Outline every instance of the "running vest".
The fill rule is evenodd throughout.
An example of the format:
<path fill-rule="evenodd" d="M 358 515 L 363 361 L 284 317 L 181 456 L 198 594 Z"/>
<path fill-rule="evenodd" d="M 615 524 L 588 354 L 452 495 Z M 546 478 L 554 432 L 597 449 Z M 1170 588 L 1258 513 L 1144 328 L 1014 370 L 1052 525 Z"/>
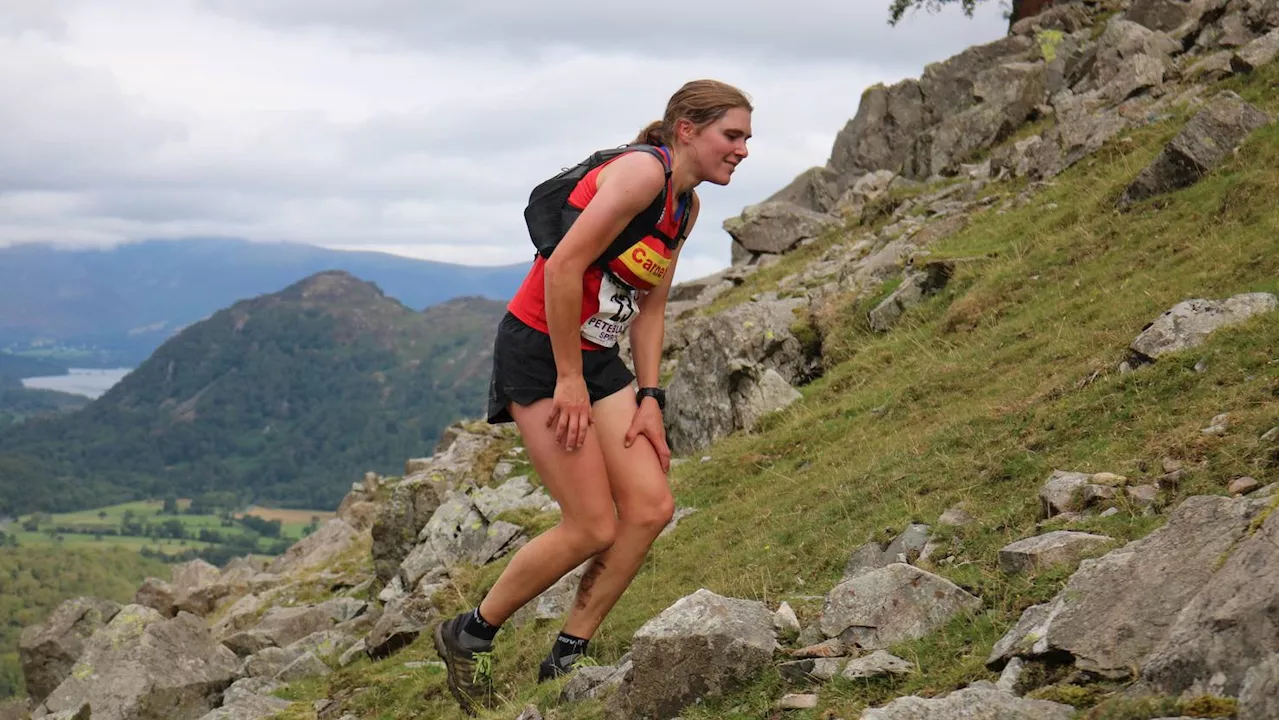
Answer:
<path fill-rule="evenodd" d="M 637 235 L 626 247 L 606 253 L 600 261 L 588 267 L 583 278 L 583 304 L 579 319 L 583 350 L 596 350 L 613 347 L 639 312 L 639 293 L 651 290 L 663 281 L 670 269 L 672 255 L 686 226 L 691 203 L 685 198 L 676 198 L 670 191 L 670 180 L 668 175 L 667 191 L 662 194 L 663 203 L 658 210 L 656 222 L 647 233 Z M 548 334 L 545 304 L 545 257 L 539 253 L 521 287 L 508 305 L 508 310 L 527 325 Z M 597 191 L 596 183 L 600 170 L 615 158 L 611 158 L 586 173 L 570 191 L 566 205 L 578 213 L 586 207 Z M 665 165 L 670 166 L 669 150 L 659 148 L 665 155 Z"/>

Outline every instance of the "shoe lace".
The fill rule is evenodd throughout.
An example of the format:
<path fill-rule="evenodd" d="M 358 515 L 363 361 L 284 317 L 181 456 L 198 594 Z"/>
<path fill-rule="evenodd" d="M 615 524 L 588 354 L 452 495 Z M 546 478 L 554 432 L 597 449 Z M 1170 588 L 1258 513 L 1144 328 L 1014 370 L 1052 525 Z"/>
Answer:
<path fill-rule="evenodd" d="M 492 676 L 492 669 L 493 657 L 491 652 L 474 652 L 473 657 L 475 664 L 473 670 L 472 682 L 476 684 L 489 681 Z"/>

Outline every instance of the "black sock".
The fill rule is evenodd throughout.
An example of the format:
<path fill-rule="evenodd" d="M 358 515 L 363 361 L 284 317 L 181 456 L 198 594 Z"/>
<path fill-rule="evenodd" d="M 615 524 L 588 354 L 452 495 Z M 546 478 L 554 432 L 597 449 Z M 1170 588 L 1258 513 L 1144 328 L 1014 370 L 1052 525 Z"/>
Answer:
<path fill-rule="evenodd" d="M 482 617 L 477 606 L 472 612 L 468 614 L 460 629 L 460 640 L 464 646 L 473 651 L 487 650 L 491 646 L 500 626 L 491 624 Z"/>
<path fill-rule="evenodd" d="M 553 645 L 550 656 L 553 663 L 561 669 L 566 670 L 581 657 L 586 655 L 589 639 L 584 639 L 561 632 Z"/>

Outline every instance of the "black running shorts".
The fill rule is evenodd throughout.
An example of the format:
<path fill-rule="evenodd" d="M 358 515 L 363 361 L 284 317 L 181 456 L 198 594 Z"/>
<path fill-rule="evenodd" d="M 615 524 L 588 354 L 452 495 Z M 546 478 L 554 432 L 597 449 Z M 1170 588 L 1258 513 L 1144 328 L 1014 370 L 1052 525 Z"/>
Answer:
<path fill-rule="evenodd" d="M 549 335 L 530 327 L 508 312 L 500 322 L 494 344 L 493 363 L 488 405 L 488 423 L 495 424 L 513 422 L 508 406 L 512 401 L 524 407 L 540 399 L 554 397 L 557 373 Z M 620 357 L 618 347 L 607 349 L 582 351 L 583 373 L 591 404 L 613 394 L 631 384 L 636 378 Z"/>

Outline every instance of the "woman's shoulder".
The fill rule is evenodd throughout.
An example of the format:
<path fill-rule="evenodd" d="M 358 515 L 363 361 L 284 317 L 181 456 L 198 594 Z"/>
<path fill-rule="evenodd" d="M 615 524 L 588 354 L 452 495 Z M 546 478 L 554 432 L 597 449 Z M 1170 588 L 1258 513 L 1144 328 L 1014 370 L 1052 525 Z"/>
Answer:
<path fill-rule="evenodd" d="M 620 180 L 628 186 L 634 186 L 639 189 L 651 186 L 655 192 L 665 185 L 666 172 L 663 162 L 655 155 L 648 152 L 635 151 L 622 154 L 601 168 L 597 181 L 597 190 L 606 183 Z"/>

